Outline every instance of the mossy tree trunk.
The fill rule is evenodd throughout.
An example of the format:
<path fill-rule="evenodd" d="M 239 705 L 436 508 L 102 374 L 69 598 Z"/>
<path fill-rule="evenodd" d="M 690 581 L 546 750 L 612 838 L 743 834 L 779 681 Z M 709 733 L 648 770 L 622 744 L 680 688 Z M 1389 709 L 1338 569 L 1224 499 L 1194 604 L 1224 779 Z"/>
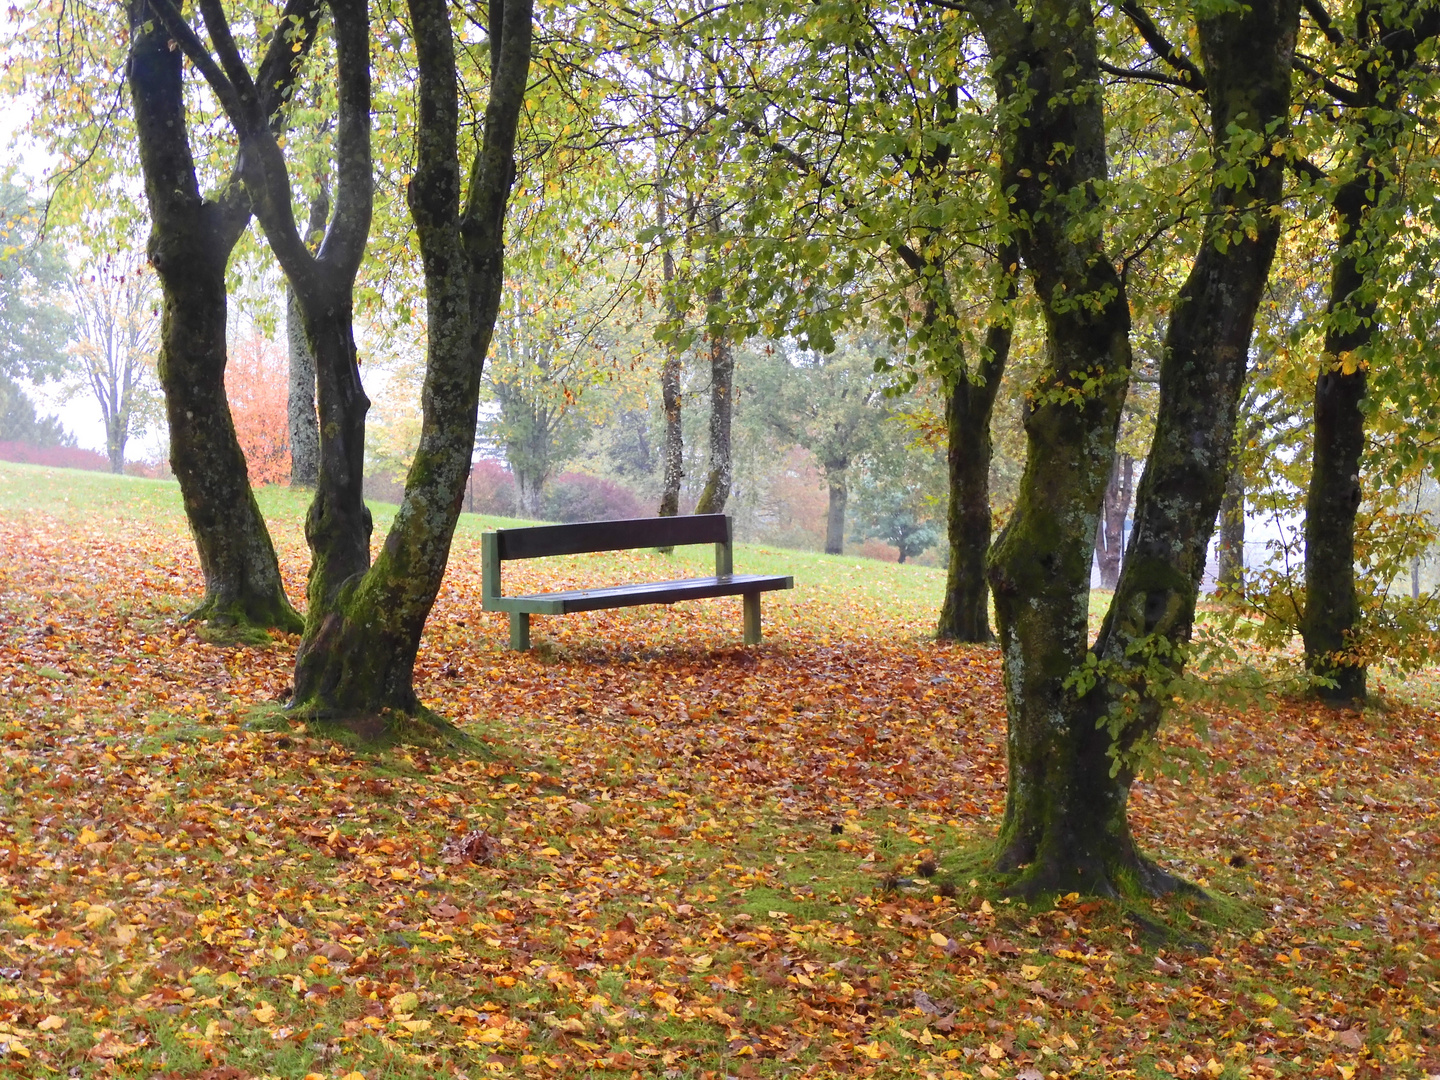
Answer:
<path fill-rule="evenodd" d="M 1102 678 L 1080 697 L 1088 634 L 1088 584 L 1095 532 L 1113 458 L 1131 358 L 1126 288 L 1103 249 L 1097 193 L 1106 178 L 1105 135 L 1092 13 L 1081 0 L 1037 4 L 1029 21 L 999 2 L 975 8 L 993 55 L 1001 99 L 1016 103 L 1017 116 L 1007 132 L 1002 181 L 1016 191 L 1017 239 L 1044 311 L 1048 355 L 1025 416 L 1029 454 L 1014 514 L 993 549 L 990 566 L 1005 665 L 1010 780 L 996 866 L 1015 874 L 1014 891 L 1162 892 L 1179 884 L 1139 852 L 1128 823 L 1128 795 L 1134 772 L 1128 751 L 1158 723 L 1158 696 L 1127 722 L 1112 724 L 1110 706 L 1137 682 L 1126 678 L 1134 646 L 1162 659 L 1162 675 L 1173 674 L 1189 632 L 1203 558 L 1223 485 L 1251 327 L 1273 250 L 1281 163 L 1271 144 L 1284 129 L 1298 3 L 1265 3 L 1197 21 L 1205 71 L 1188 65 L 1208 95 L 1215 152 L 1211 206 L 1201 250 L 1173 308 L 1161 378 L 1161 404 L 1124 569 L 1094 653 L 1117 678 Z M 1234 239 L 1240 215 L 1253 215 L 1257 228 Z M 1236 174 L 1248 178 L 1237 190 L 1225 182 Z M 1063 160 L 1052 157 L 1057 144 L 1071 149 Z"/>
<path fill-rule="evenodd" d="M 409 7 L 419 63 L 419 130 L 416 170 L 409 189 L 410 209 L 417 228 L 426 281 L 428 362 L 422 396 L 422 429 L 402 504 L 374 566 L 362 575 L 339 579 L 319 618 L 312 618 L 296 666 L 296 705 L 318 719 L 336 719 L 367 735 L 376 714 L 417 712 L 412 672 L 422 630 L 441 584 L 463 495 L 474 437 L 481 376 L 503 290 L 503 237 L 506 206 L 515 175 L 514 142 L 529 66 L 531 23 L 530 0 L 493 0 L 489 9 L 492 80 L 482 139 L 464 185 L 459 160 L 459 86 L 451 24 L 445 0 L 412 0 Z"/>
<path fill-rule="evenodd" d="M 172 460 L 205 581 L 205 597 L 189 617 L 219 625 L 241 625 L 299 631 L 303 623 L 286 598 L 272 541 L 249 484 L 245 459 L 236 437 L 225 391 L 227 300 L 225 272 L 231 252 L 250 221 L 249 200 L 234 176 L 217 199 L 202 198 L 187 131 L 181 56 L 148 0 L 132 0 L 129 9 L 131 40 L 128 83 L 135 111 L 141 164 L 152 222 L 148 253 L 162 285 L 162 317 L 158 372 L 164 390 Z M 275 33 L 263 62 L 259 111 L 267 123 L 277 122 L 280 107 L 312 42 L 321 6 L 316 0 L 292 0 L 280 25 L 299 28 L 297 33 Z"/>
<path fill-rule="evenodd" d="M 1008 792 L 996 866 L 1005 873 L 1026 869 L 1025 885 L 1099 890 L 1122 862 L 1134 862 L 1124 811 L 1124 795 L 1110 778 L 1103 739 L 1072 722 L 1073 698 L 1066 679 L 1082 664 L 1088 637 L 1088 581 L 1095 526 L 1109 473 L 1131 364 L 1130 317 L 1123 283 L 1103 248 L 1097 192 L 1107 177 L 1105 131 L 1093 15 L 1084 0 L 1041 3 L 1028 20 L 1003 0 L 974 7 L 994 61 L 997 96 L 1014 110 L 1003 136 L 1002 184 L 1013 191 L 1017 242 L 1043 311 L 1047 352 L 1024 415 L 1028 454 L 1015 507 L 991 552 L 989 567 L 1004 663 L 1007 716 Z M 1065 157 L 1053 158 L 1056 144 L 1072 148 Z"/>
<path fill-rule="evenodd" d="M 1197 20 L 1213 151 L 1209 214 L 1190 273 L 1173 302 L 1162 355 L 1155 430 L 1136 497 L 1134 524 L 1119 582 L 1093 649 L 1103 675 L 1098 685 L 1078 705 L 1079 722 L 1108 737 L 1117 782 L 1127 794 L 1134 775 L 1134 750 L 1157 731 L 1174 681 L 1182 673 L 1212 532 L 1228 477 L 1253 328 L 1278 243 L 1284 168 L 1281 146 L 1288 133 L 1292 67 L 1299 16 L 1299 0 L 1266 0 Z M 1173 880 L 1141 856 L 1140 883 L 1152 891 L 1170 886 Z"/>

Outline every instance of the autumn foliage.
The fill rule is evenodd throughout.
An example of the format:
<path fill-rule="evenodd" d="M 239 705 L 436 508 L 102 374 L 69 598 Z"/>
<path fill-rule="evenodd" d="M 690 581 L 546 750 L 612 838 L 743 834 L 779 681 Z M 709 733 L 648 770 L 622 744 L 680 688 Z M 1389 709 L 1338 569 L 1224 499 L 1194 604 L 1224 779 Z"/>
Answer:
<path fill-rule="evenodd" d="M 283 351 L 273 342 L 257 332 L 240 338 L 231 348 L 225 376 L 226 391 L 237 436 L 246 458 L 251 484 L 258 485 L 288 483 L 290 472 L 288 433 L 288 360 Z"/>
<path fill-rule="evenodd" d="M 482 611 L 478 531 L 466 517 L 416 665 L 420 696 L 488 745 L 485 755 L 358 754 L 292 727 L 272 706 L 288 692 L 295 638 L 254 646 L 216 645 L 182 617 L 200 579 L 174 487 L 0 464 L 0 1070 L 0 1075 L 207 1078 L 211 1080 L 504 1077 L 508 1080 L 771 1077 L 1015 1080 L 1133 1078 L 1373 1080 L 1440 1073 L 1437 721 L 1433 710 L 1399 703 L 1367 715 L 1273 698 L 1242 708 L 1206 705 L 1204 738 L 1177 724 L 1171 745 L 1205 762 L 1187 777 L 1149 769 L 1133 790 L 1135 828 L 1168 865 L 1223 899 L 1219 909 L 1177 898 L 1141 913 L 1069 896 L 1033 909 L 988 890 L 980 864 L 1005 802 L 1005 733 L 998 649 L 931 642 L 934 597 L 901 590 L 940 572 L 753 548 L 736 561 L 788 560 L 801 587 L 767 602 L 765 646 L 738 647 L 739 599 L 536 619 L 543 650 L 508 652 L 505 614 Z M 684 555 L 630 554 L 520 563 L 505 584 L 527 592 L 674 575 Z M 292 596 L 303 592 L 302 496 L 280 491 L 271 525 Z"/>

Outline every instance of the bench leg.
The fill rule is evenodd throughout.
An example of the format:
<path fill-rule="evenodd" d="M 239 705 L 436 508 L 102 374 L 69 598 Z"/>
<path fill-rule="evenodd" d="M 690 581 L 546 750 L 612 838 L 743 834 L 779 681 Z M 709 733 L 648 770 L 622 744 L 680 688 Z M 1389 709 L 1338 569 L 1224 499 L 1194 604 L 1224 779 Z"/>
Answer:
<path fill-rule="evenodd" d="M 523 651 L 530 649 L 530 641 L 529 612 L 513 612 L 509 613 L 510 623 L 510 645 L 512 650 Z"/>
<path fill-rule="evenodd" d="M 755 645 L 761 643 L 761 615 L 760 596 L 758 592 L 742 594 L 744 621 L 743 643 L 747 645 Z"/>

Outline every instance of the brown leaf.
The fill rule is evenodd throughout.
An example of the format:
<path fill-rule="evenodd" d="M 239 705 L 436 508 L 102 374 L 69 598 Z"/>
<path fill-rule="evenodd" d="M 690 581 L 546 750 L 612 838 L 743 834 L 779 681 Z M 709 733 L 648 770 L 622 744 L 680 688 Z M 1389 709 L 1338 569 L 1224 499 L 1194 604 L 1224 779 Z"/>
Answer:
<path fill-rule="evenodd" d="M 482 830 L 474 830 L 457 839 L 448 841 L 442 849 L 442 861 L 450 864 L 473 863 L 481 865 L 492 865 L 503 851 L 503 846 L 499 839 Z"/>

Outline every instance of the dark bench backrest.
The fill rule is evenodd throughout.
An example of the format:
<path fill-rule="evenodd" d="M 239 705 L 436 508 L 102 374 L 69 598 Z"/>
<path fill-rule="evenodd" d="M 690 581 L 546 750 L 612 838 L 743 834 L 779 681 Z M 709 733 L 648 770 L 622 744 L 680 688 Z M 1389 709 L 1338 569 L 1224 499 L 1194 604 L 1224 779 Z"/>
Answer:
<path fill-rule="evenodd" d="M 498 556 L 502 561 L 510 560 L 651 547 L 667 547 L 694 544 L 731 542 L 730 519 L 724 513 L 588 522 L 497 530 L 494 534 Z"/>
<path fill-rule="evenodd" d="M 716 577 L 732 575 L 732 524 L 724 513 L 590 522 L 504 529 L 482 534 L 482 592 L 487 596 L 500 596 L 500 565 L 501 561 L 651 547 L 669 547 L 709 543 L 716 544 Z"/>

